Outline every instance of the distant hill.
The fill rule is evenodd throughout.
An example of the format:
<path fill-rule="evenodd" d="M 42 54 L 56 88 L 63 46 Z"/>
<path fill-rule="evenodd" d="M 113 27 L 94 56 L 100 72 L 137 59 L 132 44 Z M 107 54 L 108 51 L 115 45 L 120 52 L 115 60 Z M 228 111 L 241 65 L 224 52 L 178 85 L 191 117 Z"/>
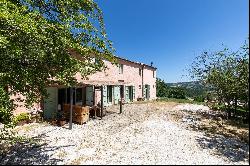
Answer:
<path fill-rule="evenodd" d="M 191 97 L 198 96 L 204 94 L 204 93 L 206 90 L 204 86 L 205 85 L 200 84 L 202 83 L 198 81 L 192 81 L 190 82 L 186 82 L 170 83 L 165 83 L 170 87 L 180 87 L 186 89 L 187 93 L 188 96 Z"/>
<path fill-rule="evenodd" d="M 204 86 L 200 83 L 202 82 L 196 81 L 192 81 L 190 82 L 185 82 L 171 83 L 166 83 L 168 86 L 173 87 L 178 87 L 193 88 L 203 88 Z"/>

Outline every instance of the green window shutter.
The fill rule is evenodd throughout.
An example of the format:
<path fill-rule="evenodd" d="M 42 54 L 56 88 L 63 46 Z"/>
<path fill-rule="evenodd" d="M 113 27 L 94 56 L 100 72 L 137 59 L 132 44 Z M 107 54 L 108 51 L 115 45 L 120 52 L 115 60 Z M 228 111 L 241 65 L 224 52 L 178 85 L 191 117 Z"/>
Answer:
<path fill-rule="evenodd" d="M 103 105 L 106 106 L 107 106 L 107 86 L 103 86 L 103 97 L 102 95 L 103 99 Z"/>
<path fill-rule="evenodd" d="M 118 104 L 118 102 L 120 98 L 120 87 L 118 86 L 114 86 L 114 103 L 117 104 Z"/>
<path fill-rule="evenodd" d="M 146 100 L 146 91 L 147 93 L 146 89 L 146 85 L 143 85 L 143 96 Z"/>
<path fill-rule="evenodd" d="M 86 89 L 86 103 L 88 106 L 92 106 L 93 104 L 93 86 L 87 86 Z"/>
<path fill-rule="evenodd" d="M 148 99 L 150 99 L 150 85 L 148 85 Z"/>
<path fill-rule="evenodd" d="M 133 86 L 133 102 L 135 99 L 135 86 Z"/>
<path fill-rule="evenodd" d="M 47 96 L 49 97 L 44 99 L 44 118 L 47 119 L 53 118 L 53 115 L 56 114 L 57 110 L 57 103 L 58 89 L 54 87 L 48 87 L 50 88 L 46 88 L 49 96 Z"/>
<path fill-rule="evenodd" d="M 126 86 L 125 89 L 125 99 L 126 103 L 129 102 L 129 86 Z"/>

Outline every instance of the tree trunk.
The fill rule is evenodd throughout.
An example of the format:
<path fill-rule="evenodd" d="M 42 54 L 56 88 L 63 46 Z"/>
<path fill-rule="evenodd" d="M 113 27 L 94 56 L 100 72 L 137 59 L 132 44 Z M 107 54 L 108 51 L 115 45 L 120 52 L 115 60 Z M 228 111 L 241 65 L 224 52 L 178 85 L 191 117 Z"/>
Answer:
<path fill-rule="evenodd" d="M 237 97 L 235 97 L 234 102 L 234 112 L 233 117 L 237 117 L 235 115 L 237 111 Z"/>
<path fill-rule="evenodd" d="M 227 100 L 228 105 L 227 105 L 226 109 L 228 117 L 228 119 L 231 119 L 232 117 L 232 105 L 230 104 L 230 100 Z"/>
<path fill-rule="evenodd" d="M 4 85 L 4 89 L 6 93 L 8 93 L 9 89 L 7 85 L 5 87 Z"/>
<path fill-rule="evenodd" d="M 228 111 L 228 119 L 231 119 L 232 117 L 231 112 L 231 108 L 228 108 L 227 113 Z"/>

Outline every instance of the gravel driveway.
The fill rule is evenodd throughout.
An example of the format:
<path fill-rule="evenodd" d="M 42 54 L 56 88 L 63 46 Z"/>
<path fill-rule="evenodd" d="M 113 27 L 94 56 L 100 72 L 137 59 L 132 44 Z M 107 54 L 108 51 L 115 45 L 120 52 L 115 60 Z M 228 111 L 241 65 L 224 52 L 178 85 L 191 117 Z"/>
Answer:
<path fill-rule="evenodd" d="M 18 145 L 12 149 L 13 150 L 2 159 L 1 164 L 207 164 L 248 164 L 249 154 L 246 150 L 249 150 L 249 145 L 238 142 L 235 142 L 243 152 L 229 155 L 225 155 L 217 153 L 217 146 L 213 146 L 212 138 L 207 137 L 204 133 L 187 129 L 184 123 L 177 122 L 173 120 L 173 113 L 181 109 L 180 104 L 172 103 L 146 103 L 142 104 L 128 104 L 124 106 L 124 110 L 122 114 L 118 114 L 119 110 L 119 106 L 113 106 L 108 109 L 107 115 L 101 120 L 97 119 L 93 120 L 91 119 L 87 124 L 81 125 L 74 124 L 72 130 L 68 130 L 67 125 L 63 127 L 52 126 L 47 124 L 39 124 L 35 123 L 22 126 L 18 128 L 20 134 L 28 136 L 38 140 L 43 144 L 39 146 L 27 145 Z M 226 141 L 230 144 L 233 140 L 227 139 L 223 137 L 218 137 L 222 143 Z M 247 154 L 247 156 L 239 157 Z"/>

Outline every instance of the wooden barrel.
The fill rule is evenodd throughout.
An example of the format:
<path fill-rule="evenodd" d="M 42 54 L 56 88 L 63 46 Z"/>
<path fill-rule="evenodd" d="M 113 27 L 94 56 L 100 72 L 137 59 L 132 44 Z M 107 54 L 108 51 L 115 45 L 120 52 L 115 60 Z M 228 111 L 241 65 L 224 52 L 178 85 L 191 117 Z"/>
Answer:
<path fill-rule="evenodd" d="M 72 118 L 73 122 L 75 122 L 81 124 L 86 123 L 89 119 L 89 108 L 88 106 L 84 107 L 75 105 L 73 105 L 72 110 Z M 68 121 L 70 117 L 70 104 L 63 104 L 63 115 Z"/>

